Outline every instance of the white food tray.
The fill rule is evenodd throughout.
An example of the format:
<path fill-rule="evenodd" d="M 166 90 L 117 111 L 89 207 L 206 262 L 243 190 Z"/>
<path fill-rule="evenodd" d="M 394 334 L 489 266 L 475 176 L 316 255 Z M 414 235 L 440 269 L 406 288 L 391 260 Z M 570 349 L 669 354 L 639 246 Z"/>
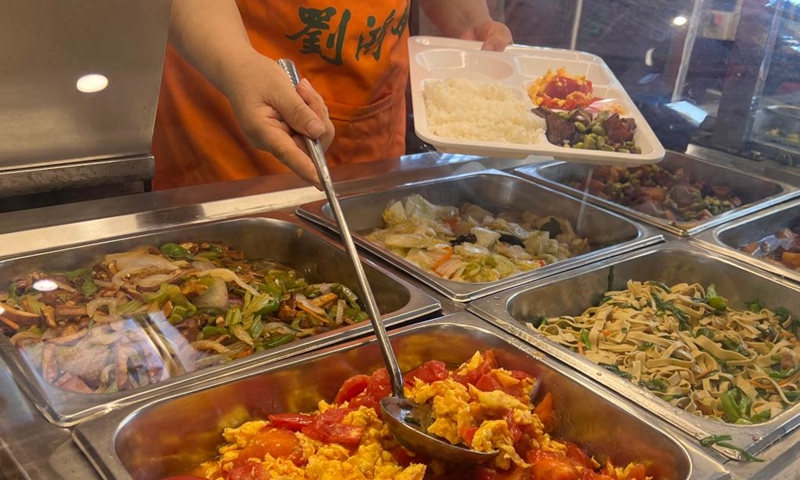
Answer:
<path fill-rule="evenodd" d="M 578 51 L 511 45 L 502 52 L 481 51 L 481 42 L 435 37 L 417 36 L 409 38 L 410 73 L 415 130 L 418 137 L 434 146 L 442 152 L 513 158 L 522 158 L 531 154 L 545 155 L 571 162 L 631 166 L 659 162 L 666 152 L 650 127 L 611 71 L 600 57 Z M 503 84 L 515 90 L 533 108 L 526 87 L 550 70 L 554 72 L 562 66 L 572 76 L 583 75 L 593 83 L 594 95 L 603 99 L 614 99 L 625 110 L 621 117 L 634 118 L 637 128 L 634 136 L 635 144 L 641 148 L 641 154 L 567 148 L 551 144 L 544 133 L 532 144 L 518 144 L 449 138 L 435 135 L 428 126 L 423 93 L 426 83 L 451 78 L 461 78 L 478 82 Z"/>

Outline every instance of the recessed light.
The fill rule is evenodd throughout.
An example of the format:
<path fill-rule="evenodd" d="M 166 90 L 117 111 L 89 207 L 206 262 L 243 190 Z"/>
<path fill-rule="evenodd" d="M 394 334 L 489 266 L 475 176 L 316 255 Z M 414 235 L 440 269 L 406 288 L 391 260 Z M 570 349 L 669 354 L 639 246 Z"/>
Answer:
<path fill-rule="evenodd" d="M 95 93 L 104 90 L 109 84 L 108 78 L 101 74 L 89 74 L 81 77 L 77 80 L 76 87 L 81 93 Z"/>

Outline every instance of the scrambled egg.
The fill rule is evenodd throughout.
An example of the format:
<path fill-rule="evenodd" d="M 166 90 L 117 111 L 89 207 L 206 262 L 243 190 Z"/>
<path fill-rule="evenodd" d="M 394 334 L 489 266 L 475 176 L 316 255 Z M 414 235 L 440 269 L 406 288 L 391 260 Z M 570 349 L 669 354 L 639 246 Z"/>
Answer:
<path fill-rule="evenodd" d="M 565 456 L 567 444 L 550 437 L 536 412 L 530 398 L 535 379 L 499 368 L 491 369 L 490 379 L 495 390 L 484 391 L 463 380 L 469 373 L 478 378 L 485 373 L 484 357 L 479 353 L 444 379 L 427 383 L 416 377 L 413 385 L 405 387 L 406 396 L 416 402 L 431 404 L 433 421 L 428 430 L 454 444 L 465 444 L 478 452 L 499 451 L 490 468 L 505 470 L 511 468 L 530 469 L 535 459 L 523 458 L 519 452 L 541 451 Z M 361 433 L 356 446 L 316 440 L 300 432 L 290 433 L 283 429 L 281 434 L 289 438 L 293 454 L 288 458 L 276 458 L 267 453 L 261 458 L 238 458 L 263 428 L 271 426 L 269 421 L 252 421 L 235 428 L 226 428 L 223 435 L 227 444 L 219 448 L 220 457 L 201 465 L 197 472 L 212 480 L 224 480 L 235 465 L 241 466 L 243 461 L 257 463 L 273 480 L 423 480 L 427 472 L 436 476 L 447 472 L 444 464 L 434 461 L 426 465 L 413 462 L 414 456 L 400 447 L 374 408 L 360 406 L 347 412 L 339 425 L 358 427 Z M 321 401 L 318 405 L 319 415 L 330 409 L 350 409 L 349 404 L 336 405 Z M 614 467 L 619 479 L 626 479 L 634 463 L 624 468 Z M 600 468 L 599 464 L 592 459 L 593 467 Z M 400 454 L 401 461 L 395 456 L 400 451 L 406 454 Z M 298 441 L 293 443 L 291 435 Z"/>

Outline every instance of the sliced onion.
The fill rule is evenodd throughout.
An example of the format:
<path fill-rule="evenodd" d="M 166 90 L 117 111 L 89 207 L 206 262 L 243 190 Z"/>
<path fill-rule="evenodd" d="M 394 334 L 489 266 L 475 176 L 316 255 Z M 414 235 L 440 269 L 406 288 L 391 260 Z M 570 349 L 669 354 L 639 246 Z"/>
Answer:
<path fill-rule="evenodd" d="M 189 344 L 193 347 L 198 350 L 212 350 L 218 353 L 225 353 L 229 351 L 229 348 L 225 346 L 218 342 L 209 340 L 197 340 Z"/>
<path fill-rule="evenodd" d="M 254 341 L 248 332 L 244 328 L 241 324 L 235 324 L 230 327 L 230 331 L 240 340 L 250 346 L 254 346 Z"/>
<path fill-rule="evenodd" d="M 28 331 L 23 331 L 14 335 L 9 339 L 12 345 L 16 346 L 18 342 L 23 342 L 27 340 L 41 341 L 42 335 L 43 334 L 39 333 Z"/>
<path fill-rule="evenodd" d="M 192 267 L 199 271 L 204 271 L 213 269 L 217 267 L 211 262 L 207 260 L 196 260 L 191 263 Z"/>
<path fill-rule="evenodd" d="M 326 314 L 325 310 L 312 304 L 304 295 L 299 293 L 295 293 L 294 296 L 297 303 L 305 310 L 310 313 L 313 313 L 318 315 L 325 316 Z"/>
<path fill-rule="evenodd" d="M 336 324 L 341 324 L 343 320 L 344 309 L 346 301 L 340 298 L 337 302 L 337 307 L 336 314 L 335 318 Z"/>
<path fill-rule="evenodd" d="M 196 276 L 211 276 L 220 278 L 226 282 L 234 282 L 242 288 L 251 293 L 254 297 L 261 293 L 252 287 L 239 278 L 233 271 L 223 268 L 217 268 L 213 269 L 196 272 Z"/>
<path fill-rule="evenodd" d="M 192 303 L 196 306 L 201 308 L 205 308 L 209 307 L 216 308 L 223 310 L 227 309 L 228 305 L 228 292 L 226 282 L 218 277 L 214 277 L 212 285 L 207 288 L 201 295 L 193 299 Z"/>
<path fill-rule="evenodd" d="M 97 312 L 99 306 L 107 306 L 109 315 L 117 315 L 117 299 L 114 297 L 99 297 L 87 303 L 86 309 L 88 316 L 93 318 Z"/>
<path fill-rule="evenodd" d="M 160 255 L 155 255 L 139 250 L 135 250 L 117 255 L 107 255 L 105 258 L 107 262 L 115 261 L 117 269 L 121 271 L 131 269 L 156 268 L 170 270 L 178 269 L 177 265 Z"/>

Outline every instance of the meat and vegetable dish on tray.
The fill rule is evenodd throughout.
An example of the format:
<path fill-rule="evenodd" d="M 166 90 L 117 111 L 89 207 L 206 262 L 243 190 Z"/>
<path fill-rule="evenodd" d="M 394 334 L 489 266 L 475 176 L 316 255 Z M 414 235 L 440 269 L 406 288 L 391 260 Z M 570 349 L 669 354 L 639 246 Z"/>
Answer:
<path fill-rule="evenodd" d="M 617 79 L 599 57 L 581 52 L 509 45 L 503 52 L 480 51 L 480 43 L 430 37 L 414 37 L 409 40 L 411 85 L 416 134 L 422 139 L 444 152 L 521 157 L 531 154 L 551 155 L 564 160 L 598 164 L 639 165 L 657 162 L 665 156 L 665 150 Z"/>
<path fill-rule="evenodd" d="M 538 216 L 528 212 L 517 214 L 510 212 L 490 212 L 474 204 L 465 203 L 459 207 L 432 204 L 417 193 L 391 203 L 382 214 L 386 227 L 371 231 L 366 238 L 387 248 L 392 252 L 438 277 L 459 282 L 492 282 L 521 272 L 533 270 L 589 251 L 589 240 L 577 235 L 568 220 L 549 215 Z"/>
<path fill-rule="evenodd" d="M 610 166 L 597 166 L 589 177 L 579 182 L 570 183 L 572 187 L 633 209 L 647 215 L 678 222 L 702 221 L 742 205 L 742 201 L 730 187 L 689 173 L 683 168 L 670 169 L 657 165 L 647 165 L 629 169 Z"/>
<path fill-rule="evenodd" d="M 64 390 L 82 393 L 109 393 L 143 387 L 210 366 L 226 362 L 319 333 L 366 320 L 355 294 L 346 286 L 336 283 L 309 284 L 296 270 L 265 260 L 247 259 L 243 253 L 220 243 L 206 242 L 146 246 L 108 255 L 92 267 L 68 271 L 34 271 L 14 280 L 0 297 L 0 326 L 18 351 L 35 366 L 45 381 Z"/>
<path fill-rule="evenodd" d="M 783 228 L 758 240 L 749 243 L 740 247 L 740 250 L 755 257 L 779 263 L 787 268 L 794 270 L 800 270 L 800 225 Z"/>
<path fill-rule="evenodd" d="M 797 338 L 800 323 L 781 307 L 770 310 L 755 298 L 744 311 L 730 308 L 725 298 L 711 285 L 681 283 L 669 286 L 653 281 L 628 281 L 626 290 L 608 292 L 598 305 L 588 309 L 581 315 L 544 318 L 528 323 L 529 327 L 612 372 L 640 385 L 671 404 L 694 414 L 736 424 L 761 423 L 774 417 L 800 398 L 800 342 Z"/>
<path fill-rule="evenodd" d="M 595 457 L 573 443 L 550 436 L 558 420 L 553 407 L 558 398 L 548 392 L 535 406 L 531 398 L 540 381 L 523 371 L 501 368 L 492 350 L 477 353 L 470 359 L 451 371 L 442 361 L 429 361 L 405 374 L 406 397 L 432 406 L 432 418 L 427 430 L 453 444 L 483 452 L 500 451 L 490 464 L 474 467 L 446 464 L 428 459 L 407 450 L 395 441 L 381 417 L 379 401 L 391 391 L 387 370 L 381 368 L 370 375 L 359 374 L 344 381 L 332 403 L 320 401 L 318 410 L 310 413 L 273 413 L 264 420 L 257 420 L 223 430 L 224 444 L 218 448 L 219 457 L 201 464 L 189 473 L 205 479 L 272 478 L 301 479 L 388 478 L 410 480 L 434 479 L 501 479 L 506 478 L 608 480 L 643 480 L 652 477 L 645 463 L 634 462 L 617 466 L 609 456 Z"/>

